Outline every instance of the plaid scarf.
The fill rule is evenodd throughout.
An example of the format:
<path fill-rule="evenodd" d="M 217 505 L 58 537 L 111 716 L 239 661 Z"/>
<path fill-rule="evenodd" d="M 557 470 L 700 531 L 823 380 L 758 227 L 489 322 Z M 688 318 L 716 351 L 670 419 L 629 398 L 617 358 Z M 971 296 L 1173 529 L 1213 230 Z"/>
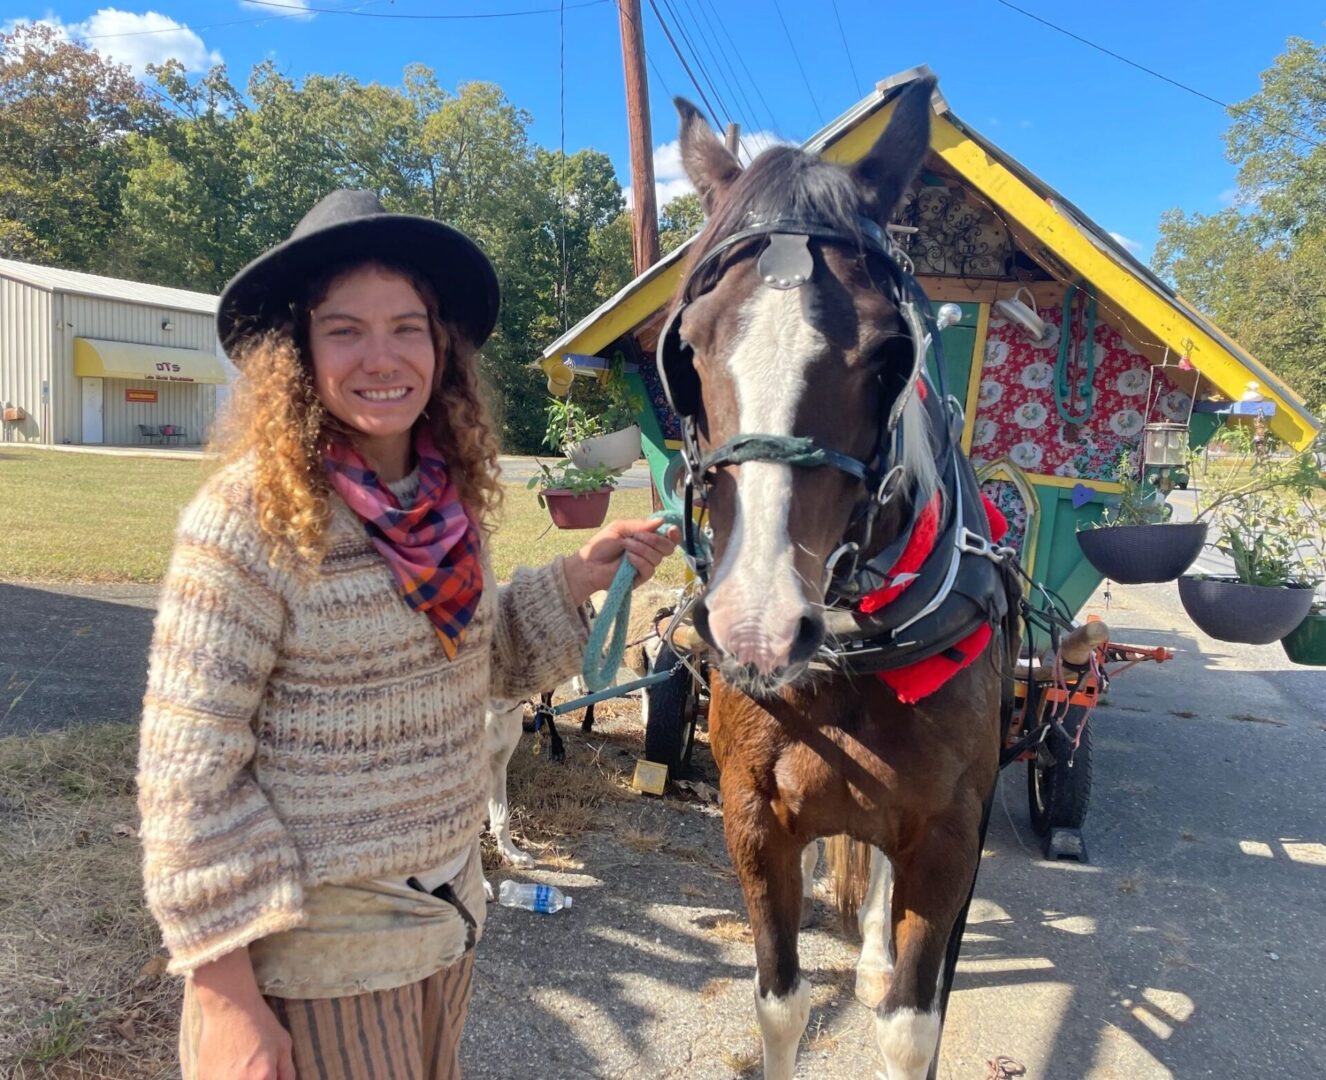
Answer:
<path fill-rule="evenodd" d="M 327 451 L 324 458 L 331 485 L 362 521 L 372 542 L 387 563 L 407 604 L 431 619 L 447 658 L 454 658 L 481 597 L 483 582 L 478 533 L 466 512 L 444 462 L 426 431 L 421 428 L 414 441 L 420 476 L 418 495 L 410 509 L 402 509 L 398 499 L 369 467 L 362 456 L 346 442 L 336 441 Z"/>

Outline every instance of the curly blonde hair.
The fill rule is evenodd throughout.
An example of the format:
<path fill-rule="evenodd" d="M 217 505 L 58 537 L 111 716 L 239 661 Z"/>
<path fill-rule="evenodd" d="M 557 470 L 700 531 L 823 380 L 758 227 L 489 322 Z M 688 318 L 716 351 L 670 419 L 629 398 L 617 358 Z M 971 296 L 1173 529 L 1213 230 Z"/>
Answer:
<path fill-rule="evenodd" d="M 443 320 L 432 286 L 413 269 L 372 259 L 334 266 L 309 285 L 302 302 L 292 305 L 290 320 L 245 337 L 233 357 L 242 374 L 212 443 L 223 464 L 246 459 L 252 462 L 259 527 L 275 541 L 279 556 L 293 554 L 316 564 L 324 554 L 326 532 L 330 519 L 330 487 L 322 460 L 330 441 L 354 435 L 352 430 L 329 413 L 316 393 L 308 337 L 310 313 L 338 280 L 354 270 L 371 266 L 406 278 L 427 308 L 436 361 L 433 387 L 418 423 L 426 426 L 472 519 L 486 533 L 491 532 L 504 495 L 498 479 L 498 443 L 478 368 L 477 349 L 455 325 Z"/>

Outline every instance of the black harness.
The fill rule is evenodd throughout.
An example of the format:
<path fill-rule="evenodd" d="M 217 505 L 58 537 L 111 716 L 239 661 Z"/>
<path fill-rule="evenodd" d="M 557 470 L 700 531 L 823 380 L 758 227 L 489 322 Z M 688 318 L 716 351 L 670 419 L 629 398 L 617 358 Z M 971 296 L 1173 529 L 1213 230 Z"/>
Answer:
<path fill-rule="evenodd" d="M 683 551 L 703 585 L 709 583 L 709 544 L 694 520 L 696 486 L 708 490 L 718 468 L 755 461 L 805 468 L 832 467 L 858 480 L 864 490 L 853 511 L 846 538 L 828 559 L 827 643 L 817 661 L 833 669 L 867 672 L 898 668 L 950 650 L 982 624 L 1001 625 L 1009 613 L 1011 552 L 993 547 L 975 476 L 957 444 L 963 421 L 960 405 L 943 391 L 943 350 L 929 300 L 910 271 L 909 261 L 876 222 L 858 217 L 855 236 L 821 220 L 774 218 L 754 221 L 714 246 L 692 269 L 658 340 L 657 368 L 667 400 L 682 421 Z M 697 422 L 703 404 L 692 349 L 681 339 L 680 326 L 685 307 L 714 286 L 731 260 L 758 247 L 757 272 L 764 287 L 785 291 L 802 287 L 814 278 L 815 260 L 809 245 L 811 238 L 856 249 L 900 313 L 912 342 L 912 362 L 902 378 L 869 460 L 861 460 L 798 436 L 740 433 L 705 455 L 699 444 Z M 924 381 L 923 401 L 930 427 L 942 441 L 936 452 L 943 498 L 936 544 L 908 587 L 891 603 L 868 617 L 853 609 L 862 597 L 890 583 L 889 575 L 912 535 L 920 509 L 912 491 L 912 518 L 900 535 L 878 553 L 865 559 L 880 511 L 899 494 L 905 474 L 902 463 L 904 409 Z M 927 346 L 934 345 L 941 392 L 928 385 L 924 369 Z"/>

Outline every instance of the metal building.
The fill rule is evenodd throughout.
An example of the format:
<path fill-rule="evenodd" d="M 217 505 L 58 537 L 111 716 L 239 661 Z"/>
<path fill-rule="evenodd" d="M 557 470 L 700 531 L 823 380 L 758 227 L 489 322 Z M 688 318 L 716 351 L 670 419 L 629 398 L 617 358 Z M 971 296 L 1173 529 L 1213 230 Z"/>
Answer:
<path fill-rule="evenodd" d="M 197 445 L 206 440 L 232 370 L 217 342 L 214 323 L 216 296 L 0 259 L 0 407 L 4 408 L 1 437 L 6 442 L 127 446 L 143 444 Z"/>

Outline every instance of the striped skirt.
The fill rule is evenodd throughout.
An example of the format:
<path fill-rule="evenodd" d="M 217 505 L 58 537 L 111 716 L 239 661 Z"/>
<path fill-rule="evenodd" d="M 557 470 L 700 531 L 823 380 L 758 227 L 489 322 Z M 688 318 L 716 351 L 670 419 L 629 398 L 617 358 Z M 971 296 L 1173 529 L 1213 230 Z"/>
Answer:
<path fill-rule="evenodd" d="M 278 1020 L 292 1035 L 294 1065 L 298 1080 L 460 1080 L 459 1046 L 471 996 L 474 954 L 471 950 L 461 960 L 425 979 L 397 988 L 341 997 L 314 999 L 266 998 Z M 183 1080 L 209 1080 L 198 1072 L 196 1055 L 202 1020 L 190 980 L 186 980 L 180 1035 L 180 1051 Z"/>

